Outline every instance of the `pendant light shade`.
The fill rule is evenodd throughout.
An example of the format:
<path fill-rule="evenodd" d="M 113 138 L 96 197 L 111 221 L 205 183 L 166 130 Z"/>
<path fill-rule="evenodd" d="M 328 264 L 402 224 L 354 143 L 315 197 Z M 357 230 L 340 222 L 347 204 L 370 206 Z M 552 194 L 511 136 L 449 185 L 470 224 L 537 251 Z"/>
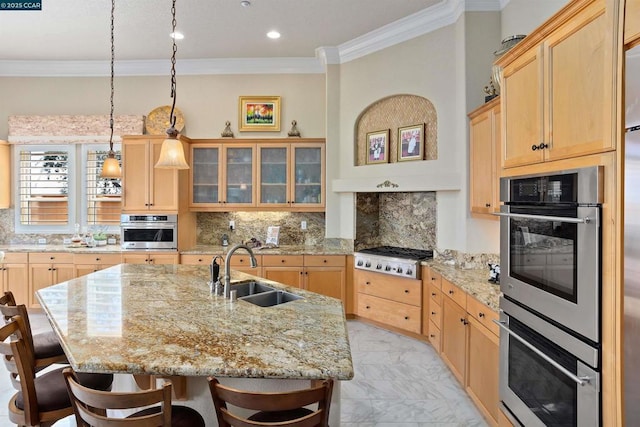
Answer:
<path fill-rule="evenodd" d="M 176 118 L 174 114 L 176 99 L 176 74 L 175 69 L 177 46 L 175 37 L 173 37 L 173 48 L 171 60 L 171 97 L 173 101 L 169 119 L 170 126 L 167 130 L 167 137 L 162 144 L 159 159 L 154 168 L 165 169 L 190 169 L 186 161 L 182 144 L 177 138 L 178 132 L 175 128 Z M 176 34 L 176 12 L 175 8 L 176 0 L 173 0 L 171 12 L 172 14 L 172 34 Z"/>
<path fill-rule="evenodd" d="M 115 153 L 112 151 L 110 151 L 107 158 L 105 160 L 102 167 L 101 176 L 102 178 L 115 179 L 121 178 L 122 173 L 120 165 L 118 161 L 115 157 Z"/>
<path fill-rule="evenodd" d="M 111 39 L 110 86 L 110 139 L 109 143 L 110 147 L 107 157 L 103 164 L 100 176 L 101 178 L 114 179 L 121 178 L 122 174 L 121 168 L 119 163 L 115 156 L 113 148 L 114 118 L 114 64 L 115 56 L 114 33 L 114 22 L 115 0 L 112 0 L 111 9 Z"/>
<path fill-rule="evenodd" d="M 189 169 L 189 166 L 186 161 L 182 143 L 177 138 L 177 132 L 174 128 L 170 128 L 167 131 L 167 139 L 164 140 L 162 144 L 158 162 L 156 163 L 155 168 L 164 169 Z"/>

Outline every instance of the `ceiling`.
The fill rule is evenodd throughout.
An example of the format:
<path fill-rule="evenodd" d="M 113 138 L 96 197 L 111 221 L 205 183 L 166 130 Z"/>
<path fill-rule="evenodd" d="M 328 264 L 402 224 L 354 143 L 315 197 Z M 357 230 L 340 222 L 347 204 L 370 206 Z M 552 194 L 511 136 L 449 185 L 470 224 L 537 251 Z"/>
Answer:
<path fill-rule="evenodd" d="M 243 7 L 240 0 L 179 0 L 176 5 L 177 30 L 185 34 L 185 39 L 178 42 L 178 59 L 244 58 L 284 58 L 315 57 L 315 49 L 321 47 L 335 47 L 387 25 L 409 16 L 440 3 L 449 3 L 449 0 L 250 0 L 251 6 Z M 110 56 L 110 0 L 42 0 L 42 11 L 0 11 L 0 61 L 28 61 L 32 60 L 67 61 L 108 60 Z M 147 60 L 168 59 L 171 54 L 171 0 L 116 0 L 115 23 L 115 60 Z M 266 32 L 276 29 L 283 35 L 279 40 L 267 39 Z"/>

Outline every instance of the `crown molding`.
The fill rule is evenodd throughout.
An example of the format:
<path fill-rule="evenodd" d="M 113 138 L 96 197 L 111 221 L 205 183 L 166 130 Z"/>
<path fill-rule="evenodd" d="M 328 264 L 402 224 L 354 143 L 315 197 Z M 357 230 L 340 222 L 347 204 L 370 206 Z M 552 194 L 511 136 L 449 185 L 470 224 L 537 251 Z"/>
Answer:
<path fill-rule="evenodd" d="M 188 75 L 247 74 L 320 74 L 325 72 L 326 65 L 345 63 L 425 34 L 455 23 L 464 11 L 499 11 L 511 0 L 443 0 L 434 5 L 335 47 L 320 47 L 316 49 L 316 57 L 290 58 L 286 57 L 274 58 L 184 59 L 180 60 L 176 63 L 177 74 Z M 110 63 L 106 61 L 27 61 L 5 60 L 0 62 L 0 77 L 101 77 L 110 75 Z M 116 76 L 165 76 L 169 74 L 170 64 L 168 60 L 138 60 L 116 61 L 114 65 Z"/>

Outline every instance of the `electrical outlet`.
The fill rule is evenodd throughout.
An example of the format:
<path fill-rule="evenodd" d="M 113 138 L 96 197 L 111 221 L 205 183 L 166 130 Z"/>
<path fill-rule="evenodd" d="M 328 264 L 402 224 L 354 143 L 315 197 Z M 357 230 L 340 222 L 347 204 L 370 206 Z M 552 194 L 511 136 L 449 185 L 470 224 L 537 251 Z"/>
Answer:
<path fill-rule="evenodd" d="M 38 244 L 43 245 L 45 245 L 47 243 L 47 239 L 45 238 L 38 238 Z"/>
<path fill-rule="evenodd" d="M 230 230 L 234 230 L 235 228 L 235 222 L 234 220 L 230 220 L 229 222 L 229 226 Z"/>
<path fill-rule="evenodd" d="M 303 220 L 302 222 L 301 220 L 301 228 L 302 230 L 306 230 L 307 228 L 307 222 Z"/>

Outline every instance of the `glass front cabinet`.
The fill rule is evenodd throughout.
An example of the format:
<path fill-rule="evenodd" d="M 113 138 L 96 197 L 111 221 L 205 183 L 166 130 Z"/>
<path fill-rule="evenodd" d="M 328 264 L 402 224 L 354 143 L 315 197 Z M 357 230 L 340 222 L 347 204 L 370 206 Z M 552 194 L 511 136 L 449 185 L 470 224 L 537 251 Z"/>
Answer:
<path fill-rule="evenodd" d="M 204 142 L 195 141 L 191 145 L 192 166 L 190 170 L 191 182 L 190 206 L 193 211 L 262 210 L 310 211 L 323 211 L 325 204 L 324 182 L 325 178 L 325 145 L 323 139 L 301 140 L 295 142 L 285 139 L 263 140 L 245 140 L 241 141 L 211 140 Z"/>

